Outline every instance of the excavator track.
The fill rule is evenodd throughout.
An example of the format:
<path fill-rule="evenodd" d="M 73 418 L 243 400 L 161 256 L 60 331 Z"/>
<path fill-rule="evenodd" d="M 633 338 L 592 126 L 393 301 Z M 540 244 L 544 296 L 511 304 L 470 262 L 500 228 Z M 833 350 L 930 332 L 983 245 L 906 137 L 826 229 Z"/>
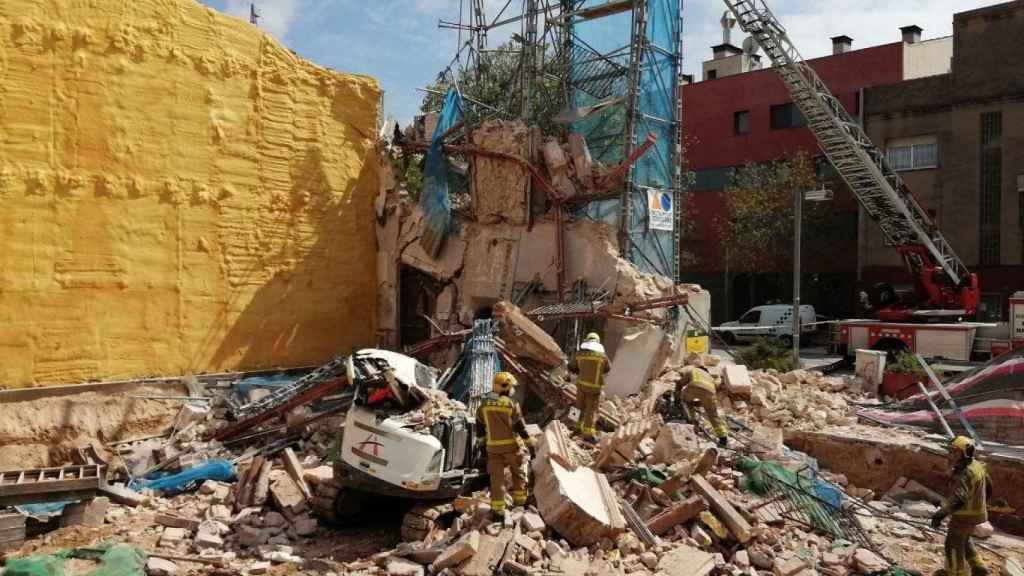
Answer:
<path fill-rule="evenodd" d="M 400 532 L 402 540 L 408 542 L 425 540 L 432 532 L 444 529 L 445 521 L 456 512 L 453 503 L 449 501 L 438 503 L 419 503 L 407 512 L 403 518 Z"/>

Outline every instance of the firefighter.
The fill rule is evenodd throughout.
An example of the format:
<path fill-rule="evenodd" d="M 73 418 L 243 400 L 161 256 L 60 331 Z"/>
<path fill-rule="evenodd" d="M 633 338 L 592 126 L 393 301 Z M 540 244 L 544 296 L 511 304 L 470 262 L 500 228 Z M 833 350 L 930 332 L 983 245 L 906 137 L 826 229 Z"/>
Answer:
<path fill-rule="evenodd" d="M 675 398 L 679 407 L 689 420 L 690 414 L 687 404 L 699 404 L 711 426 L 720 447 L 726 447 L 728 442 L 728 428 L 719 414 L 716 393 L 716 386 L 711 375 L 701 367 L 687 366 L 681 373 L 681 379 L 676 383 Z"/>
<path fill-rule="evenodd" d="M 486 438 L 487 468 L 490 477 L 491 503 L 492 512 L 496 520 L 503 520 L 506 506 L 505 495 L 505 469 L 509 467 L 512 480 L 512 498 L 515 506 L 524 506 L 528 498 L 526 468 L 528 463 L 523 454 L 524 444 L 532 449 L 534 442 L 528 435 L 519 406 L 510 396 L 516 384 L 515 376 L 507 372 L 499 372 L 494 375 L 491 392 L 484 396 L 476 413 L 476 430 L 478 438 Z"/>
<path fill-rule="evenodd" d="M 606 355 L 598 334 L 591 332 L 586 335 L 584 341 L 579 350 L 573 357 L 568 368 L 570 372 L 577 375 L 577 407 L 580 413 L 579 422 L 580 432 L 585 440 L 592 441 L 596 440 L 596 418 L 600 404 L 604 383 L 604 375 L 610 371 L 610 362 Z"/>
<path fill-rule="evenodd" d="M 946 516 L 951 516 L 944 545 L 945 556 L 945 576 L 976 576 L 988 573 L 984 563 L 971 541 L 971 536 L 976 526 L 987 522 L 987 500 L 991 495 L 992 483 L 984 464 L 974 459 L 975 444 L 970 438 L 959 436 L 952 440 L 949 450 L 949 460 L 952 472 L 949 484 L 949 495 L 945 504 L 931 517 L 932 528 L 938 528 Z"/>

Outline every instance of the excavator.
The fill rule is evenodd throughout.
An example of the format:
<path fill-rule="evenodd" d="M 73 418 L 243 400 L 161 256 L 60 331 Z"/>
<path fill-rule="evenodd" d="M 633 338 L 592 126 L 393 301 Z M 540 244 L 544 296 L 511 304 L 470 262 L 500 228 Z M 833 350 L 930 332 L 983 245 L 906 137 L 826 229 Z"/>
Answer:
<path fill-rule="evenodd" d="M 878 319 L 887 322 L 921 322 L 957 319 L 973 319 L 976 315 L 980 294 L 977 275 L 968 270 L 917 198 L 907 187 L 900 176 L 889 164 L 883 151 L 873 144 L 858 122 L 851 116 L 794 46 L 783 27 L 763 0 L 723 0 L 742 30 L 751 36 L 773 64 L 826 156 L 857 199 L 867 215 L 878 224 L 888 245 L 895 247 L 912 274 L 915 288 L 913 297 L 901 298 L 890 285 L 876 285 L 867 293 L 870 305 Z"/>

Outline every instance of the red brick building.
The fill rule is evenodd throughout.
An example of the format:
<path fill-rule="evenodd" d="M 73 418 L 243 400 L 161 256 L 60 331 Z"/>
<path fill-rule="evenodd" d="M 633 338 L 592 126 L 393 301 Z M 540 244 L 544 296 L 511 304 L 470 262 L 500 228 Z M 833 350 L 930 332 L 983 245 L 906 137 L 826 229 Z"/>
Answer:
<path fill-rule="evenodd" d="M 695 174 L 686 218 L 692 223 L 683 248 L 697 260 L 683 265 L 683 280 L 698 282 L 717 295 L 713 300 L 713 323 L 734 319 L 749 307 L 770 301 L 792 298 L 790 272 L 756 273 L 744 270 L 729 270 L 721 248 L 719 222 L 727 215 L 725 190 L 735 169 L 745 165 L 791 158 L 801 151 L 821 156 L 815 137 L 808 129 L 775 70 L 758 68 L 758 59 L 744 55 L 740 49 L 727 44 L 714 47 L 715 58 L 704 63 L 704 80 L 683 86 L 682 100 L 687 169 Z M 948 71 L 952 47 L 952 37 L 920 42 L 920 27 L 901 28 L 904 41 L 852 51 L 852 39 L 842 35 L 833 39 L 833 55 L 808 61 L 853 116 L 860 119 L 864 89 Z M 857 275 L 857 204 L 845 187 L 830 177 L 831 168 L 824 162 L 818 174 L 836 194 L 832 204 L 836 229 L 825 247 L 813 238 L 804 238 L 804 302 L 815 305 L 821 314 L 844 315 L 852 313 L 855 300 Z"/>

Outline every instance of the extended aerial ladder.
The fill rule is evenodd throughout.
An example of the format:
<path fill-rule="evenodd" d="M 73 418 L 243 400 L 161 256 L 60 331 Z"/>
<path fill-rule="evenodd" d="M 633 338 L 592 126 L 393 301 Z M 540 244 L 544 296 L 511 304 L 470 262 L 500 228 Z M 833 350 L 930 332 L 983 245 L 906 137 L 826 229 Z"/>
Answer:
<path fill-rule="evenodd" d="M 857 121 L 850 116 L 813 69 L 805 62 L 781 25 L 763 0 L 723 0 L 745 33 L 750 34 L 772 62 L 825 154 L 869 216 L 880 226 L 887 244 L 895 247 L 913 273 L 919 301 L 915 307 L 928 310 L 916 310 L 911 306 L 890 302 L 877 313 L 882 320 L 904 320 L 923 315 L 974 317 L 979 295 L 977 276 L 968 270 L 895 170 L 890 167 L 883 152 L 873 144 Z"/>

